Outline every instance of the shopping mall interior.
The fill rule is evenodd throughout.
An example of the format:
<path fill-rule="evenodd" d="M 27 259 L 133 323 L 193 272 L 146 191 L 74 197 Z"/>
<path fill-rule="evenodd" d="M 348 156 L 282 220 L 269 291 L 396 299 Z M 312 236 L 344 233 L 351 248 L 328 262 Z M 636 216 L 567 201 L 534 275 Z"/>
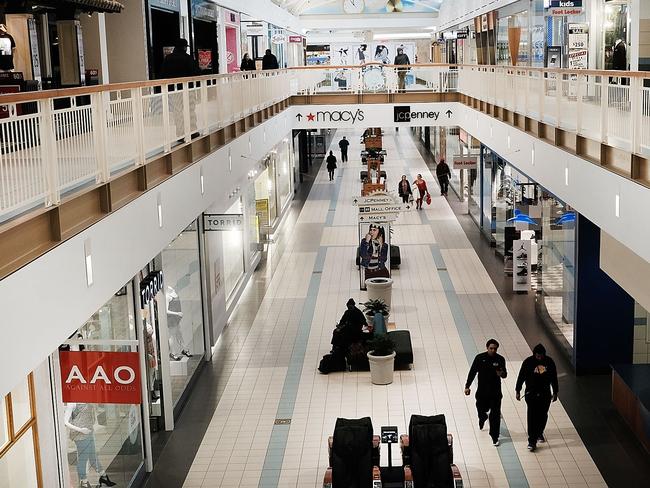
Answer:
<path fill-rule="evenodd" d="M 462 488 L 647 487 L 650 472 L 650 222 L 644 211 L 650 207 L 650 0 L 0 0 L 0 329 L 8 346 L 0 359 L 0 486 L 10 488 L 248 488 Z"/>

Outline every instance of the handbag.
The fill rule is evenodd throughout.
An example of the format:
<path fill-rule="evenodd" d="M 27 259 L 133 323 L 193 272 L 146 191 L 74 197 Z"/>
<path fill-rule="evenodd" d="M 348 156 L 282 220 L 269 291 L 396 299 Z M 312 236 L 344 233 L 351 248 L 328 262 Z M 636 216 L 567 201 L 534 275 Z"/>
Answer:
<path fill-rule="evenodd" d="M 427 193 L 426 200 L 427 205 L 430 205 L 431 203 L 431 197 L 429 193 Z"/>
<path fill-rule="evenodd" d="M 410 194 L 408 200 L 408 202 L 412 204 L 414 201 L 414 199 L 413 194 Z"/>

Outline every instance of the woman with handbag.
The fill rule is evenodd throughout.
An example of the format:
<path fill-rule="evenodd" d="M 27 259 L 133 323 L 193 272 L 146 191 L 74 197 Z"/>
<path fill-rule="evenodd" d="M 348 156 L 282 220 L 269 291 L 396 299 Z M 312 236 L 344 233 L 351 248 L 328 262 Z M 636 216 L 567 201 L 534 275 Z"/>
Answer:
<path fill-rule="evenodd" d="M 407 179 L 406 175 L 402 175 L 401 180 L 398 186 L 398 192 L 404 203 L 408 203 L 412 196 L 412 192 L 410 184 Z"/>
<path fill-rule="evenodd" d="M 430 203 L 430 198 L 426 183 L 423 179 L 421 174 L 418 174 L 416 179 L 413 184 L 417 186 L 419 192 L 419 196 L 416 200 L 416 209 L 422 209 L 423 200 L 427 195 L 427 203 Z"/>

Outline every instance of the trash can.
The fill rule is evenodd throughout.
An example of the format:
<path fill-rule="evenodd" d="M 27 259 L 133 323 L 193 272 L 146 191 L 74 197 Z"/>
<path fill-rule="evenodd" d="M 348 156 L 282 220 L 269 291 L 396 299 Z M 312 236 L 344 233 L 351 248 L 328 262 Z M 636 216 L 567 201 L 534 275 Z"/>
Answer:
<path fill-rule="evenodd" d="M 383 300 L 390 309 L 391 301 L 393 280 L 391 278 L 377 277 L 375 278 L 369 278 L 364 281 L 368 292 L 368 300 Z"/>

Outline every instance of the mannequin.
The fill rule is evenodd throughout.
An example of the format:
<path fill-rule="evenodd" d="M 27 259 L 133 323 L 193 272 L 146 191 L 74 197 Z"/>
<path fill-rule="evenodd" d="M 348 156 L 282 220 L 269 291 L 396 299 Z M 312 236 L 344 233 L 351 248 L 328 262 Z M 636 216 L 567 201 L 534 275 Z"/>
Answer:
<path fill-rule="evenodd" d="M 0 72 L 13 71 L 14 67 L 14 62 L 13 62 L 16 45 L 13 37 L 8 32 L 5 24 L 0 24 Z"/>
<path fill-rule="evenodd" d="M 621 39 L 617 39 L 614 45 L 613 51 L 612 62 L 612 68 L 615 70 L 627 70 L 627 47 L 625 42 Z"/>
<path fill-rule="evenodd" d="M 167 321 L 169 332 L 170 359 L 174 361 L 180 361 L 183 354 L 189 358 L 193 355 L 185 348 L 181 327 L 181 323 L 183 315 L 181 308 L 181 302 L 176 291 L 171 286 L 167 286 L 166 291 L 166 301 Z"/>
<path fill-rule="evenodd" d="M 64 423 L 70 432 L 70 437 L 75 443 L 77 451 L 77 471 L 79 479 L 79 486 L 82 488 L 92 488 L 87 477 L 87 465 L 89 462 L 99 476 L 99 487 L 106 486 L 110 487 L 116 485 L 108 476 L 102 467 L 97 457 L 94 434 L 95 416 L 95 408 L 93 404 L 86 404 L 68 403 L 65 410 Z"/>

